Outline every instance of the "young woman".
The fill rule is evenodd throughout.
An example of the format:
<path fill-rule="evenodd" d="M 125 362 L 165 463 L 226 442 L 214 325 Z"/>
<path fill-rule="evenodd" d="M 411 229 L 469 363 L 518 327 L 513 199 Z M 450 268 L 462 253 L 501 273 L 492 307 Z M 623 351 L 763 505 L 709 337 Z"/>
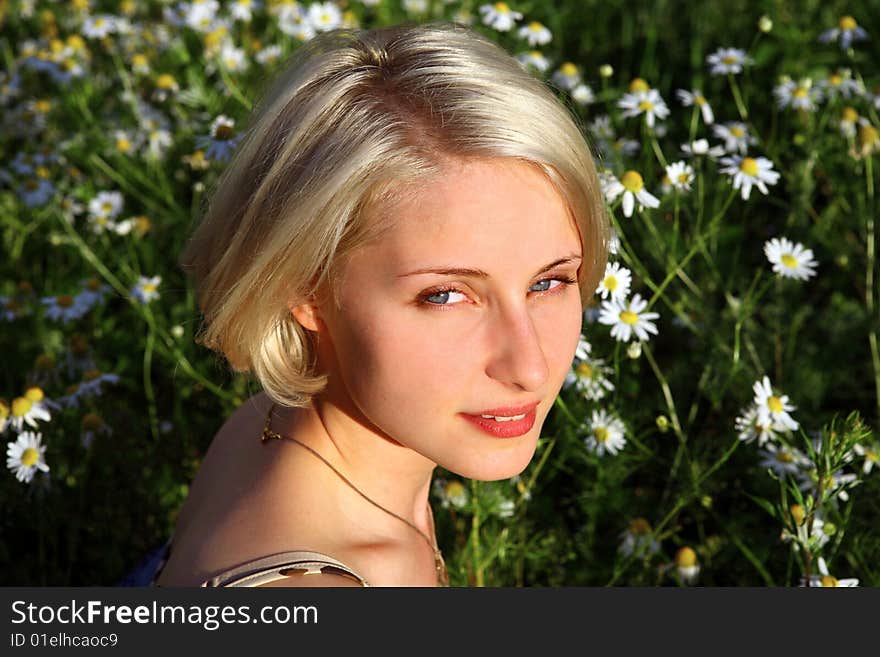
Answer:
<path fill-rule="evenodd" d="M 303 45 L 252 117 L 250 128 L 180 260 L 194 282 L 204 318 L 200 342 L 223 355 L 237 372 L 252 372 L 264 390 L 244 403 L 215 436 L 185 504 L 156 583 L 163 586 L 217 585 L 312 586 L 433 586 L 448 583 L 428 501 L 432 474 L 437 465 L 465 477 L 491 481 L 520 474 L 533 456 L 540 431 L 571 365 L 580 333 L 583 303 L 593 295 L 607 256 L 608 224 L 591 154 L 578 127 L 555 95 L 496 44 L 461 26 L 438 24 L 328 33 Z"/>

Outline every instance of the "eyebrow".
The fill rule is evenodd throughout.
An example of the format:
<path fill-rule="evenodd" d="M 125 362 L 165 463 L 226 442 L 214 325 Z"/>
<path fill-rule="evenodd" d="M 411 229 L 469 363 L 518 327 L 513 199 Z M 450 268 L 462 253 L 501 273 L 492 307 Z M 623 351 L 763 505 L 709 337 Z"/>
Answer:
<path fill-rule="evenodd" d="M 426 274 L 430 273 L 444 275 L 453 275 L 485 279 L 490 277 L 488 273 L 480 269 L 449 267 L 430 267 L 423 268 L 399 275 L 398 278 L 421 274 Z M 582 256 L 576 253 L 570 255 L 556 260 L 538 270 L 535 275 L 543 273 L 559 265 L 581 260 Z"/>

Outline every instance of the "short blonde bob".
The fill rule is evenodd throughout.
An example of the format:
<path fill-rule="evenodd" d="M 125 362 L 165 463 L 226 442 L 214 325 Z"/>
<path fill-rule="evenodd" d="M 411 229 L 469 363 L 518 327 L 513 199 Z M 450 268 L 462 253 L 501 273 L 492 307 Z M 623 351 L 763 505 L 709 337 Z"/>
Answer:
<path fill-rule="evenodd" d="M 327 373 L 317 373 L 314 337 L 295 320 L 289 308 L 330 291 L 337 306 L 336 277 L 346 255 L 389 228 L 380 221 L 366 221 L 368 210 L 419 188 L 431 175 L 442 175 L 442 163 L 453 158 L 513 157 L 539 167 L 566 201 L 580 234 L 584 257 L 579 276 L 580 296 L 585 307 L 604 273 L 609 235 L 608 221 L 591 151 L 569 111 L 544 83 L 529 73 L 499 45 L 464 26 L 444 23 L 400 26 L 370 30 L 337 30 L 323 34 L 299 47 L 251 116 L 247 134 L 214 190 L 206 212 L 180 257 L 181 267 L 193 280 L 204 319 L 196 341 L 226 357 L 235 372 L 252 372 L 268 395 L 280 404 L 306 407 L 327 383 Z"/>

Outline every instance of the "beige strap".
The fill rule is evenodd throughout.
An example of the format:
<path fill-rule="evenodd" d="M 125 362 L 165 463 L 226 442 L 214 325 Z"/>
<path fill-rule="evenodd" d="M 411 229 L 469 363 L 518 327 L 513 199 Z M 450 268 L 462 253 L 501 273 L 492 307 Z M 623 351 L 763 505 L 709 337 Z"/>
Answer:
<path fill-rule="evenodd" d="M 294 551 L 275 554 L 248 562 L 223 572 L 202 583 L 201 587 L 253 587 L 286 578 L 291 570 L 305 571 L 305 575 L 325 572 L 347 576 L 356 580 L 364 587 L 369 587 L 367 581 L 350 568 L 341 562 L 321 553 L 305 551 Z"/>

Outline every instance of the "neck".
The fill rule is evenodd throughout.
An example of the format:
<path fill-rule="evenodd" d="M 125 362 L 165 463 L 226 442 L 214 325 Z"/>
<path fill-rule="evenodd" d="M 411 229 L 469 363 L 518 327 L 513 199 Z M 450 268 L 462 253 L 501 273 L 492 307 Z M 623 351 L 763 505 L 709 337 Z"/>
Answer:
<path fill-rule="evenodd" d="M 324 396 L 317 396 L 309 408 L 303 409 L 296 423 L 296 439 L 314 450 L 347 479 L 356 490 L 352 490 L 337 474 L 329 473 L 337 479 L 340 505 L 351 506 L 351 516 L 362 517 L 366 507 L 372 506 L 364 497 L 378 505 L 371 517 L 391 532 L 398 535 L 407 531 L 405 524 L 385 511 L 391 512 L 411 523 L 434 543 L 433 526 L 429 516 L 428 501 L 432 477 L 436 464 L 420 454 L 390 438 L 366 420 Z M 283 418 L 279 421 L 273 418 L 273 431 L 285 432 L 274 428 L 276 421 L 284 429 L 292 424 Z M 277 418 L 279 411 L 277 406 L 274 414 Z"/>

